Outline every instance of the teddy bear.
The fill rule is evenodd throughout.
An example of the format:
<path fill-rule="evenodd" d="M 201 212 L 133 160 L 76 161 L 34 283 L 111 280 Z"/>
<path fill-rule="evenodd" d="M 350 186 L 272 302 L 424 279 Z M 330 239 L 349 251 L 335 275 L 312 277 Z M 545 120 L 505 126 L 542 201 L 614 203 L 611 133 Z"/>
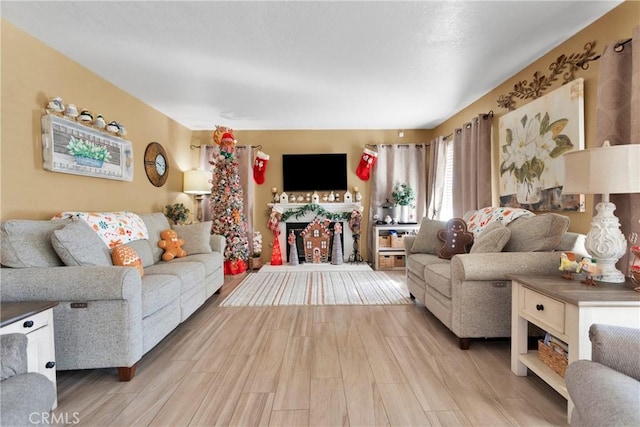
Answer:
<path fill-rule="evenodd" d="M 452 218 L 447 223 L 445 229 L 438 231 L 437 235 L 438 239 L 444 243 L 438 254 L 439 257 L 445 259 L 450 259 L 457 254 L 468 253 L 474 239 L 473 234 L 467 230 L 466 222 L 460 218 Z"/>
<path fill-rule="evenodd" d="M 187 252 L 180 247 L 186 242 L 182 239 L 179 239 L 177 234 L 173 229 L 169 229 L 161 232 L 160 236 L 161 240 L 158 242 L 158 246 L 164 250 L 164 253 L 161 258 L 165 261 L 169 261 L 177 257 L 183 257 L 187 255 Z"/>

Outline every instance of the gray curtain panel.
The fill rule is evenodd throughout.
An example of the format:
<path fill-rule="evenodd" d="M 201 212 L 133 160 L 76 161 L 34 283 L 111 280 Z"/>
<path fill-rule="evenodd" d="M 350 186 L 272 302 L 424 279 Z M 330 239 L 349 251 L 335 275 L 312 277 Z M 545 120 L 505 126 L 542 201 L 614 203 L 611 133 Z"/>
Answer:
<path fill-rule="evenodd" d="M 462 217 L 465 212 L 491 206 L 492 201 L 491 186 L 491 130 L 492 114 L 482 114 L 454 132 L 453 197 L 453 217 Z"/>
<path fill-rule="evenodd" d="M 615 45 L 620 41 L 612 42 L 604 48 L 599 65 L 598 96 L 596 118 L 596 145 L 601 145 L 605 140 L 609 140 L 611 145 L 634 144 L 640 144 L 640 26 L 635 26 L 633 33 L 633 40 L 623 45 L 621 49 L 615 49 Z M 616 205 L 615 215 L 619 218 L 622 231 L 627 240 L 640 246 L 640 194 L 611 194 L 610 201 Z M 617 266 L 623 273 L 628 274 L 629 252 L 619 260 Z M 640 179 L 640 164 L 638 170 L 638 179 Z M 598 195 L 595 204 L 601 199 Z"/>

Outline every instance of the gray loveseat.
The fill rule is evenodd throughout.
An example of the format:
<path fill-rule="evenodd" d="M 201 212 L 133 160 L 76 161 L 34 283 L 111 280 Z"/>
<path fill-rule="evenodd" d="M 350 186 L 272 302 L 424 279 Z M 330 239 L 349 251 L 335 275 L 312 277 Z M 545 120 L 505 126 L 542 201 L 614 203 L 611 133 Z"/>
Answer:
<path fill-rule="evenodd" d="M 223 270 L 224 237 L 210 234 L 210 223 L 173 227 L 186 242 L 183 247 L 189 255 L 166 262 L 162 260 L 163 250 L 157 246 L 161 231 L 171 228 L 163 213 L 139 214 L 146 227 L 149 238 L 135 240 L 127 244 L 136 251 L 144 267 L 142 278 L 137 268 L 113 266 L 110 249 L 85 221 L 78 219 L 67 219 L 46 221 L 10 220 L 2 223 L 2 261 L 0 300 L 5 301 L 58 301 L 59 305 L 54 308 L 54 320 L 56 364 L 58 370 L 105 368 L 117 367 L 120 379 L 126 381 L 134 377 L 137 362 L 175 328 L 186 319 L 222 286 L 224 281 Z"/>
<path fill-rule="evenodd" d="M 560 274 L 560 250 L 572 251 L 585 256 L 584 235 L 566 232 L 569 222 L 568 217 L 556 214 L 545 214 L 526 218 L 519 218 L 505 226 L 498 221 L 484 230 L 484 236 L 477 236 L 470 253 L 455 255 L 450 260 L 439 258 L 437 254 L 441 244 L 437 237 L 437 232 L 445 227 L 446 222 L 423 219 L 418 235 L 404 237 L 406 261 L 406 281 L 411 297 L 422 303 L 436 317 L 459 338 L 460 349 L 468 349 L 472 338 L 510 337 L 511 313 L 511 281 L 507 278 L 507 274 Z"/>

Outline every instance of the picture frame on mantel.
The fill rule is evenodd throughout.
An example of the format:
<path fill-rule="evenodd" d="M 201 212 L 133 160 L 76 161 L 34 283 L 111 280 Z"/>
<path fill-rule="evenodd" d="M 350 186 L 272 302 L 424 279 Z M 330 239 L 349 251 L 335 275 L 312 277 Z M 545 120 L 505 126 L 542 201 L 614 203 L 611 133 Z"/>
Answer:
<path fill-rule="evenodd" d="M 46 114 L 41 118 L 42 132 L 43 168 L 49 171 L 116 180 L 133 181 L 134 164 L 132 142 L 108 133 L 53 114 Z"/>
<path fill-rule="evenodd" d="M 557 89 L 501 117 L 499 123 L 500 177 L 500 206 L 507 207 L 522 208 L 537 212 L 556 211 L 585 211 L 585 195 L 562 195 L 564 180 L 564 162 L 561 156 L 569 151 L 584 149 L 584 80 L 580 78 L 571 81 Z"/>

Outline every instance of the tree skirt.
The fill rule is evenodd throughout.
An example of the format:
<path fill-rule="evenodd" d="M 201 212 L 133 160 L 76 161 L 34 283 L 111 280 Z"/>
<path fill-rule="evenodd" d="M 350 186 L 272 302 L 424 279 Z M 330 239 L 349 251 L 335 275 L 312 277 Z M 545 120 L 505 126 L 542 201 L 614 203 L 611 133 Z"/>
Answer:
<path fill-rule="evenodd" d="M 261 272 L 250 275 L 222 302 L 221 306 L 300 306 L 323 305 L 395 305 L 412 303 L 405 285 L 391 280 L 384 272 L 368 271 L 303 271 Z"/>

